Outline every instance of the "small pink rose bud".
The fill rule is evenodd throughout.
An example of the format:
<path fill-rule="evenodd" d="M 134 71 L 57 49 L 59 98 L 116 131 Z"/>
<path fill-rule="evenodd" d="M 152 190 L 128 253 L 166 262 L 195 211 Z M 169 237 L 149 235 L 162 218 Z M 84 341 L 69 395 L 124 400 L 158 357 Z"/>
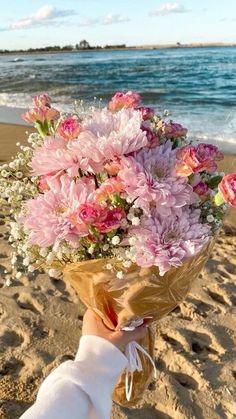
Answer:
<path fill-rule="evenodd" d="M 44 106 L 49 107 L 51 106 L 51 99 L 48 93 L 46 92 L 44 92 L 39 95 L 32 98 L 33 103 L 35 107 L 40 107 Z"/>
<path fill-rule="evenodd" d="M 200 181 L 197 185 L 193 187 L 194 192 L 202 199 L 206 199 L 207 195 L 210 193 L 210 189 L 206 183 L 202 181 Z"/>
<path fill-rule="evenodd" d="M 113 111 L 117 111 L 123 108 L 136 108 L 140 105 L 141 101 L 140 95 L 135 92 L 129 91 L 125 93 L 121 92 L 117 92 L 112 98 L 108 105 L 109 110 Z"/>
<path fill-rule="evenodd" d="M 160 144 L 160 139 L 158 135 L 154 133 L 151 129 L 143 125 L 142 124 L 141 128 L 146 134 L 146 135 L 148 142 L 147 147 L 151 148 L 155 148 L 156 146 Z"/>
<path fill-rule="evenodd" d="M 80 124 L 78 123 L 77 119 L 73 118 L 68 118 L 63 121 L 60 124 L 57 130 L 57 133 L 58 135 L 66 140 L 73 140 L 77 138 L 81 130 Z"/>
<path fill-rule="evenodd" d="M 147 107 L 139 107 L 135 109 L 140 112 L 142 115 L 143 121 L 149 120 L 152 119 L 155 114 L 155 112 L 153 108 Z"/>
<path fill-rule="evenodd" d="M 177 123 L 171 122 L 168 123 L 165 123 L 162 128 L 163 133 L 166 138 L 170 139 L 174 139 L 186 136 L 188 130 L 181 125 Z"/>
<path fill-rule="evenodd" d="M 102 220 L 98 220 L 100 221 L 93 224 L 99 232 L 102 233 L 108 233 L 108 232 L 118 228 L 121 226 L 122 220 L 126 218 L 126 214 L 124 210 L 120 208 L 113 208 L 115 209 L 110 209 L 104 210 Z"/>
<path fill-rule="evenodd" d="M 223 198 L 226 203 L 236 208 L 236 173 L 232 173 L 234 174 L 229 174 L 223 177 L 218 187 L 219 189 L 219 191 Z"/>

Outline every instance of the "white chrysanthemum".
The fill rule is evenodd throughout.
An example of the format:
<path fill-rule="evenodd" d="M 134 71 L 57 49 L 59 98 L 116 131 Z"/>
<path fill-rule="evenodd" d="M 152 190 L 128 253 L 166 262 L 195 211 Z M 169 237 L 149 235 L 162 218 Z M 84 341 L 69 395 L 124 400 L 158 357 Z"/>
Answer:
<path fill-rule="evenodd" d="M 104 108 L 102 111 L 98 111 L 93 114 L 92 118 L 86 118 L 82 125 L 83 130 L 78 139 L 81 145 L 82 154 L 88 157 L 93 156 L 93 159 L 98 162 L 102 161 L 104 158 L 113 160 L 122 156 L 138 150 L 146 146 L 147 144 L 147 140 L 145 132 L 141 130 L 142 118 L 141 113 L 131 109 L 123 109 L 115 113 L 112 112 Z"/>

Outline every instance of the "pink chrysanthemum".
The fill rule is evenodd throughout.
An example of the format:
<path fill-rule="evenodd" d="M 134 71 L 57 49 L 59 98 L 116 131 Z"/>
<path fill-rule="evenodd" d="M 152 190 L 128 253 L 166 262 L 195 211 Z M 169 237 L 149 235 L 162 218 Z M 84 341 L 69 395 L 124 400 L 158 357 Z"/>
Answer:
<path fill-rule="evenodd" d="M 47 175 L 52 172 L 56 173 L 58 171 L 65 170 L 72 177 L 77 175 L 79 169 L 86 171 L 92 172 L 96 172 L 101 171 L 103 167 L 99 164 L 93 161 L 92 158 L 82 156 L 81 150 L 79 144 L 75 141 L 68 141 L 61 138 L 57 138 L 49 137 L 45 140 L 43 145 L 35 149 L 32 160 L 30 165 L 33 170 L 33 174 L 38 176 Z"/>
<path fill-rule="evenodd" d="M 144 149 L 137 153 L 135 157 L 124 160 L 124 168 L 118 174 L 119 178 L 123 181 L 125 190 L 132 199 L 136 200 L 136 206 L 142 208 L 146 213 L 149 212 L 151 207 L 155 207 L 159 213 L 165 216 L 170 215 L 173 208 L 179 208 L 191 203 L 195 202 L 195 196 L 192 187 L 188 183 L 186 179 L 176 175 L 175 169 L 176 157 L 176 151 L 172 149 L 171 140 L 154 149 Z"/>
<path fill-rule="evenodd" d="M 177 267 L 182 265 L 184 259 L 195 255 L 202 250 L 209 240 L 210 234 L 210 228 L 207 224 L 203 224 L 199 222 L 200 210 L 185 208 L 177 210 L 171 217 L 163 217 L 154 210 L 150 218 L 143 216 L 141 219 L 141 226 L 130 228 L 129 237 L 135 238 L 135 243 L 131 248 L 131 253 L 134 261 L 140 266 L 145 267 L 158 266 L 162 277 L 172 266 Z"/>
<path fill-rule="evenodd" d="M 60 177 L 60 182 L 51 180 L 49 190 L 33 199 L 27 201 L 25 205 L 27 213 L 21 220 L 29 234 L 29 243 L 38 245 L 44 247 L 54 245 L 57 241 L 65 240 L 73 246 L 77 248 L 80 237 L 88 234 L 88 226 L 81 223 L 79 228 L 73 224 L 73 216 L 81 205 L 92 200 L 95 187 L 92 179 L 75 181 L 70 178 L 66 175 Z"/>
<path fill-rule="evenodd" d="M 106 160 L 115 160 L 121 156 L 129 154 L 142 148 L 147 145 L 147 138 L 145 132 L 143 132 L 141 128 L 142 118 L 140 112 L 129 109 L 123 109 L 114 114 L 106 109 L 94 113 L 92 118 L 87 118 L 82 124 L 83 132 L 79 135 L 78 139 L 83 155 L 88 157 L 92 156 L 95 161 L 100 163 Z"/>

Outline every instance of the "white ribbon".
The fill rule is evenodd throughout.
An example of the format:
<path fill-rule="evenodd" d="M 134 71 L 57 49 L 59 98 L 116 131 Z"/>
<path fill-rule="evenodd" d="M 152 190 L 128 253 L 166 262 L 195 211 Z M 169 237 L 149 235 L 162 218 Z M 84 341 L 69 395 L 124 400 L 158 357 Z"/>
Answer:
<path fill-rule="evenodd" d="M 150 361 L 154 369 L 154 377 L 157 378 L 156 369 L 156 367 L 154 361 L 148 352 L 140 345 L 135 341 L 132 341 L 127 345 L 125 350 L 125 354 L 128 359 L 128 365 L 126 369 L 125 385 L 126 389 L 126 397 L 129 402 L 131 397 L 133 386 L 133 375 L 135 371 L 139 371 L 139 372 L 143 370 L 142 365 L 142 363 L 139 355 L 138 350 L 144 354 Z M 129 373 L 130 375 L 130 382 L 129 379 Z"/>

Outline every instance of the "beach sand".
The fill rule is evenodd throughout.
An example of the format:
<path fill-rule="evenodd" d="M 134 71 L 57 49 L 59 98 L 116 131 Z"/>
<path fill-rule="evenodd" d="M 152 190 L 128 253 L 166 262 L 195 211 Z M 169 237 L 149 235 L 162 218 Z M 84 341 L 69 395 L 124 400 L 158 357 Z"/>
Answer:
<path fill-rule="evenodd" d="M 153 380 L 145 394 L 142 402 L 133 409 L 126 409 L 114 406 L 112 419 L 194 419 L 236 419 L 236 228 L 236 213 L 231 211 L 227 217 L 224 228 L 218 238 L 210 259 L 192 289 L 186 301 L 156 325 L 155 360 L 157 368 L 157 380 Z M 34 401 L 39 385 L 49 372 L 63 361 L 74 358 L 81 333 L 82 319 L 84 308 L 72 288 L 61 280 L 50 279 L 46 274 L 34 274 L 30 277 L 24 276 L 19 280 L 14 280 L 11 287 L 1 288 L 6 278 L 5 270 L 10 268 L 11 247 L 7 242 L 6 214 L 3 207 L 0 211 L 0 374 L 0 418 L 5 419 L 17 419 Z M 9 160 L 14 153 L 16 141 L 24 141 L 26 127 L 0 125 L 0 161 Z M 236 158 L 228 154 L 221 168 L 228 172 L 236 171 Z"/>

